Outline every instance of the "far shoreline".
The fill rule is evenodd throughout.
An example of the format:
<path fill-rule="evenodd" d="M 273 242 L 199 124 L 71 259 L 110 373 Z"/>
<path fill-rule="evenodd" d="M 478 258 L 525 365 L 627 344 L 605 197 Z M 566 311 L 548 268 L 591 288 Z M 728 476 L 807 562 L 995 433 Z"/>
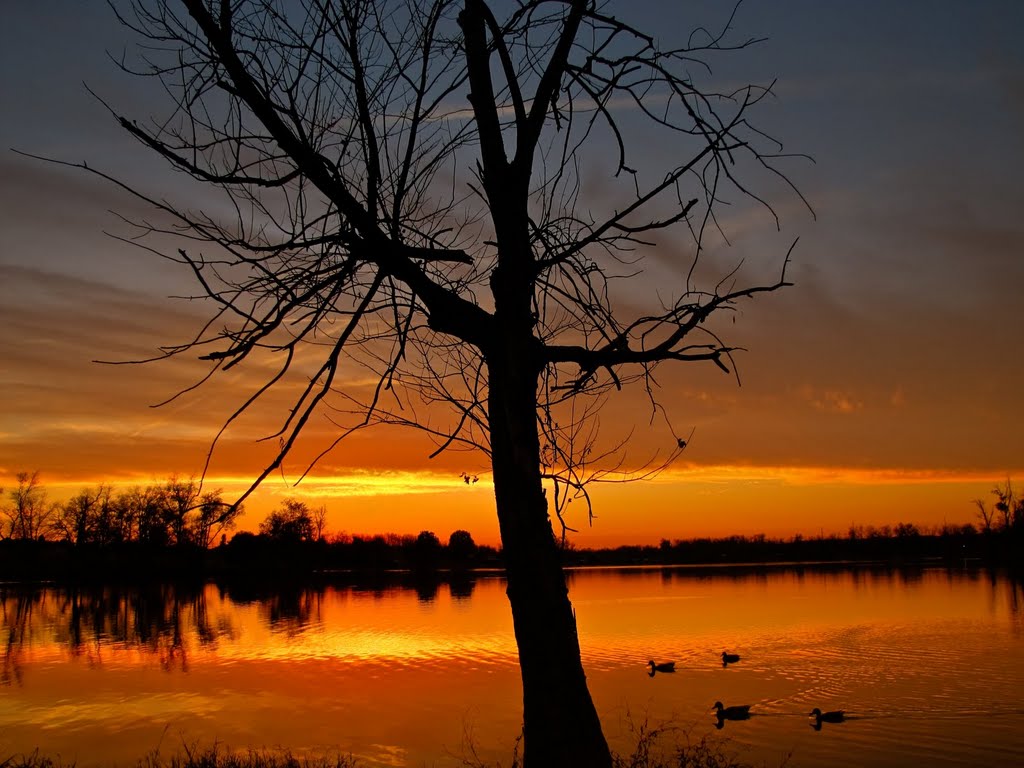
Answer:
<path fill-rule="evenodd" d="M 443 545 L 424 547 L 422 538 L 380 535 L 316 541 L 277 541 L 269 537 L 243 533 L 208 549 L 192 546 L 156 546 L 133 541 L 109 545 L 78 545 L 65 542 L 7 539 L 0 542 L 0 584 L 79 583 L 143 583 L 157 581 L 248 583 L 262 587 L 312 581 L 367 582 L 396 580 L 412 582 L 461 580 L 505 576 L 501 550 L 479 545 L 457 551 Z M 1016 536 L 981 533 L 968 525 L 925 534 L 901 526 L 899 535 L 771 540 L 762 536 L 664 541 L 659 545 L 626 545 L 601 550 L 562 548 L 563 566 L 568 573 L 598 569 L 706 571 L 788 569 L 846 569 L 997 568 L 1020 569 Z"/>

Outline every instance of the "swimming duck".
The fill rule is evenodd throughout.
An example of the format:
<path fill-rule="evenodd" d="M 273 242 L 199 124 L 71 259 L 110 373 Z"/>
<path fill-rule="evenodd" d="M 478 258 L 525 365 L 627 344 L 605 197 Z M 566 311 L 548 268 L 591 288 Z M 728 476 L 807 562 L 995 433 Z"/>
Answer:
<path fill-rule="evenodd" d="M 669 673 L 675 672 L 675 662 L 656 663 L 655 661 L 651 660 L 647 663 L 651 667 L 649 675 L 653 677 L 656 672 Z"/>
<path fill-rule="evenodd" d="M 814 717 L 819 724 L 823 722 L 834 723 L 844 722 L 845 718 L 845 712 L 841 710 L 823 712 L 819 708 L 815 707 L 809 714 L 810 717 Z"/>
<path fill-rule="evenodd" d="M 719 701 L 716 701 L 712 708 L 716 710 L 716 715 L 719 720 L 741 720 L 749 718 L 751 705 L 737 705 L 726 707 Z"/>
<path fill-rule="evenodd" d="M 737 654 L 731 654 L 724 650 L 721 655 L 723 666 L 740 661 L 741 657 Z"/>

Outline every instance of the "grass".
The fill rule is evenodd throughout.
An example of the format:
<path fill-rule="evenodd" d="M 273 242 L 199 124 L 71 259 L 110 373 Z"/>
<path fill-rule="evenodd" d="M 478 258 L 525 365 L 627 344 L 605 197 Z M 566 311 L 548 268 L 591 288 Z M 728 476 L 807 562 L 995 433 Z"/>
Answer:
<path fill-rule="evenodd" d="M 613 754 L 613 768 L 754 768 L 753 764 L 743 761 L 738 753 L 730 748 L 728 739 L 705 734 L 695 739 L 688 730 L 669 722 L 653 725 L 646 719 L 638 724 L 629 719 L 627 725 L 635 744 L 631 753 L 627 755 Z M 469 754 L 462 757 L 462 768 L 505 768 L 503 763 L 493 764 L 485 762 L 477 756 L 471 737 L 463 747 Z M 517 741 L 509 768 L 521 768 L 520 748 L 521 744 Z M 784 768 L 790 759 L 788 755 L 776 768 Z"/>
<path fill-rule="evenodd" d="M 638 725 L 630 721 L 628 725 L 636 744 L 631 755 L 613 755 L 613 768 L 753 768 L 752 764 L 743 761 L 737 752 L 730 748 L 728 739 L 705 734 L 695 739 L 688 731 L 668 722 L 652 726 L 647 719 Z M 788 761 L 787 757 L 780 768 Z"/>
<path fill-rule="evenodd" d="M 730 749 L 728 739 L 704 735 L 693 739 L 688 732 L 669 723 L 652 726 L 646 721 L 638 725 L 629 723 L 636 745 L 630 755 L 613 755 L 613 768 L 754 768 L 751 764 L 742 761 L 737 753 Z M 233 752 L 216 745 L 205 749 L 183 747 L 181 752 L 167 757 L 156 750 L 137 762 L 136 768 L 359 768 L 359 762 L 351 756 L 337 755 L 314 757 L 299 757 L 286 750 L 250 750 L 243 752 Z M 33 753 L 0 758 L 0 768 L 74 768 L 74 763 L 64 763 L 59 759 L 40 754 L 38 750 Z M 469 756 L 462 756 L 464 768 L 502 768 L 481 761 L 470 746 Z M 521 762 L 517 746 L 508 768 L 520 768 Z M 789 762 L 787 757 L 779 768 Z"/>
<path fill-rule="evenodd" d="M 139 760 L 136 768 L 359 768 L 356 760 L 350 756 L 336 755 L 321 757 L 298 757 L 286 750 L 250 750 L 238 753 L 228 751 L 218 746 L 205 749 L 191 749 L 186 747 L 180 752 L 170 756 L 165 756 L 156 751 Z M 60 759 L 40 754 L 38 750 L 33 753 L 0 758 L 0 768 L 74 768 L 74 763 L 63 763 Z"/>

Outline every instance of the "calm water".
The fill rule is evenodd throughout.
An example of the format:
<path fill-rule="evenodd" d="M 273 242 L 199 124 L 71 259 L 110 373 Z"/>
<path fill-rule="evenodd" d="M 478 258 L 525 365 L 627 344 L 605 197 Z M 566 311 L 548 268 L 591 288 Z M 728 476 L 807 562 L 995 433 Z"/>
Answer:
<path fill-rule="evenodd" d="M 344 586 L 259 593 L 209 587 L 81 590 L 0 588 L 0 628 L 5 646 L 0 673 L 0 757 L 37 748 L 80 766 L 129 764 L 155 749 L 172 754 L 184 744 L 283 747 L 303 751 L 352 753 L 366 766 L 457 766 L 472 742 L 481 758 L 507 765 L 521 724 L 519 682 L 509 612 L 500 577 L 479 577 L 457 584 L 362 589 Z M 598 569 L 573 573 L 572 590 L 591 687 L 613 747 L 627 748 L 631 723 L 670 721 L 693 738 L 707 733 L 729 739 L 728 748 L 756 764 L 800 766 L 1024 766 L 1024 591 L 1018 583 L 974 571 L 883 571 Z M 709 707 L 715 701 L 753 705 L 753 718 L 717 729 Z M 848 710 L 850 720 L 813 730 L 805 714 L 813 707 Z M 648 677 L 645 665 L 649 658 L 677 661 L 677 673 Z M 742 655 L 741 662 L 723 669 L 719 659 L 723 648 Z"/>

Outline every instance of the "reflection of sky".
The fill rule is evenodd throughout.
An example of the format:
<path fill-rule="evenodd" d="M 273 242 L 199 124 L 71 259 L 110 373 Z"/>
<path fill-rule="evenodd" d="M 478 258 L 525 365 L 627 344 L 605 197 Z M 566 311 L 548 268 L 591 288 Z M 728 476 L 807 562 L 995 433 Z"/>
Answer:
<path fill-rule="evenodd" d="M 653 540 L 705 532 L 757 532 L 769 521 L 778 532 L 842 530 L 851 523 L 894 522 L 896 516 L 931 523 L 970 519 L 970 501 L 1003 476 L 1024 470 L 1014 441 L 1000 439 L 1007 425 L 1024 423 L 1020 288 L 1024 283 L 1020 144 L 1024 64 L 1016 32 L 1024 21 L 1024 6 L 1016 2 L 829 3 L 763 0 L 742 5 L 736 24 L 741 34 L 770 38 L 755 49 L 715 60 L 714 75 L 727 83 L 778 78 L 777 97 L 766 105 L 762 122 L 792 152 L 808 152 L 816 164 L 794 163 L 793 176 L 819 213 L 815 224 L 792 198 L 778 197 L 782 233 L 764 216 L 741 206 L 721 212 L 732 246 L 709 253 L 709 265 L 731 266 L 744 258 L 753 275 L 774 266 L 786 243 L 800 235 L 792 274 L 798 286 L 744 307 L 729 338 L 749 350 L 740 357 L 741 388 L 711 369 L 664 370 L 659 378 L 677 430 L 697 429 L 686 459 L 703 468 L 775 468 L 783 489 L 753 501 L 737 492 L 727 518 L 709 519 L 699 491 L 681 481 L 648 497 L 643 509 L 623 507 L 617 494 L 596 489 L 600 518 L 592 537 Z M 0 381 L 0 481 L 19 469 L 39 468 L 45 481 L 79 483 L 105 478 L 144 479 L 198 471 L 213 431 L 252 381 L 236 374 L 160 411 L 149 409 L 199 374 L 193 362 L 130 368 L 94 366 L 90 360 L 144 357 L 195 328 L 200 308 L 161 300 L 192 291 L 183 272 L 102 235 L 119 227 L 109 210 L 142 216 L 138 203 L 93 179 L 6 153 L 0 157 L 0 332 L 5 362 Z M 120 77 L 103 51 L 119 56 L 127 41 L 103 5 L 63 2 L 7 8 L 0 40 L 3 112 L 0 145 L 92 164 L 170 197 L 184 189 L 181 180 L 123 135 L 81 82 L 133 115 L 148 116 L 153 98 L 142 82 Z M 418 437 L 380 431 L 332 454 L 327 474 L 433 470 L 454 480 L 414 515 L 394 510 L 408 503 L 401 487 L 376 491 L 388 525 L 336 492 L 331 523 L 333 529 L 451 530 L 471 524 L 480 539 L 494 538 L 488 494 L 460 495 L 459 471 L 481 471 L 480 461 L 458 456 L 425 463 L 430 447 Z M 807 494 L 786 478 L 792 469 L 931 472 L 963 478 L 954 488 L 923 480 L 898 503 L 878 494 L 860 508 L 831 511 L 836 493 L 830 488 Z M 282 401 L 271 401 L 265 414 L 244 420 L 216 456 L 214 475 L 253 475 L 267 455 L 251 445 L 281 413 Z M 671 241 L 651 255 L 650 281 L 677 280 L 689 258 Z M 714 4 L 657 7 L 658 29 L 684 29 Z M 646 408 L 628 394 L 604 422 L 621 436 Z M 646 430 L 646 417 L 631 438 L 641 459 L 664 438 Z M 638 165 L 665 162 L 655 145 L 639 149 Z M 309 455 L 330 437 L 330 424 L 317 424 Z M 699 514 L 676 515 L 681 506 Z"/>
<path fill-rule="evenodd" d="M 169 671 L 240 662 L 320 661 L 391 666 L 450 664 L 475 666 L 516 661 L 503 579 L 485 578 L 474 581 L 470 598 L 455 598 L 443 583 L 426 600 L 413 589 L 390 588 L 376 592 L 345 588 L 281 590 L 260 599 L 234 599 L 210 584 L 200 596 L 159 599 L 116 594 L 99 603 L 81 601 L 76 628 L 71 599 L 46 589 L 27 611 L 13 591 L 4 597 L 3 636 L 17 638 L 10 646 L 22 663 L 48 665 L 75 662 L 103 672 L 158 664 Z M 628 657 L 661 646 L 669 648 L 685 640 L 699 657 L 704 643 L 752 644 L 749 637 L 763 632 L 821 630 L 863 622 L 914 624 L 939 620 L 1003 622 L 1017 610 L 1011 585 L 998 589 L 976 574 L 933 571 L 843 570 L 802 572 L 778 568 L 760 569 L 753 573 L 686 567 L 678 569 L 578 569 L 569 575 L 587 655 L 614 660 L 613 667 L 630 662 Z"/>
<path fill-rule="evenodd" d="M 877 571 L 633 569 L 625 572 L 604 569 L 575 572 L 571 579 L 589 683 L 610 737 L 617 747 L 630 742 L 628 721 L 672 719 L 697 735 L 713 726 L 708 712 L 713 701 L 752 704 L 757 717 L 728 727 L 730 737 L 754 750 L 755 764 L 793 749 L 808 765 L 930 765 L 940 758 L 959 765 L 1016 764 L 1024 753 L 1024 659 L 1020 642 L 1020 586 L 959 570 Z M 69 654 L 66 627 L 70 617 L 50 590 L 36 606 L 29 643 L 15 648 L 21 675 L 0 694 L 0 748 L 6 752 L 43 746 L 87 768 L 100 760 L 131 764 L 158 745 L 166 756 L 198 737 L 229 747 L 287 746 L 295 752 L 332 749 L 367 756 L 366 765 L 459 765 L 454 758 L 468 729 L 492 765 L 507 758 L 521 723 L 521 692 L 504 586 L 500 579 L 479 579 L 470 598 L 454 601 L 443 583 L 430 603 L 421 601 L 413 590 L 388 589 L 377 593 L 338 588 L 236 602 L 211 586 L 204 591 L 205 621 L 216 630 L 213 643 L 200 643 L 190 602 L 182 599 L 181 648 L 169 664 L 170 627 L 146 648 L 108 636 Z M 827 739 L 811 741 L 805 714 L 814 706 L 846 709 L 859 717 Z M 677 661 L 677 673 L 648 678 L 645 663 L 650 658 Z M 0 628 L 9 638 L 16 601 L 7 593 Z M 742 659 L 723 670 L 718 657 L 725 648 Z M 130 619 L 133 611 L 114 600 L 110 607 Z"/>
<path fill-rule="evenodd" d="M 169 601 L 165 606 L 150 596 L 109 595 L 102 601 L 81 600 L 77 630 L 74 623 L 71 598 L 47 590 L 27 610 L 13 593 L 6 598 L 3 612 L 4 638 L 10 631 L 25 638 L 13 644 L 20 663 L 53 664 L 76 660 L 98 669 L 114 670 L 158 665 L 172 670 L 245 661 L 302 661 L 331 659 L 347 663 L 370 662 L 387 665 L 441 662 L 465 658 L 472 666 L 514 662 L 516 653 L 504 593 L 504 582 L 493 578 L 476 581 L 472 591 L 489 593 L 472 611 L 442 583 L 427 601 L 412 590 L 390 589 L 378 593 L 346 590 L 282 592 L 266 600 L 237 602 L 210 585 L 200 597 L 179 596 L 177 614 Z"/>

